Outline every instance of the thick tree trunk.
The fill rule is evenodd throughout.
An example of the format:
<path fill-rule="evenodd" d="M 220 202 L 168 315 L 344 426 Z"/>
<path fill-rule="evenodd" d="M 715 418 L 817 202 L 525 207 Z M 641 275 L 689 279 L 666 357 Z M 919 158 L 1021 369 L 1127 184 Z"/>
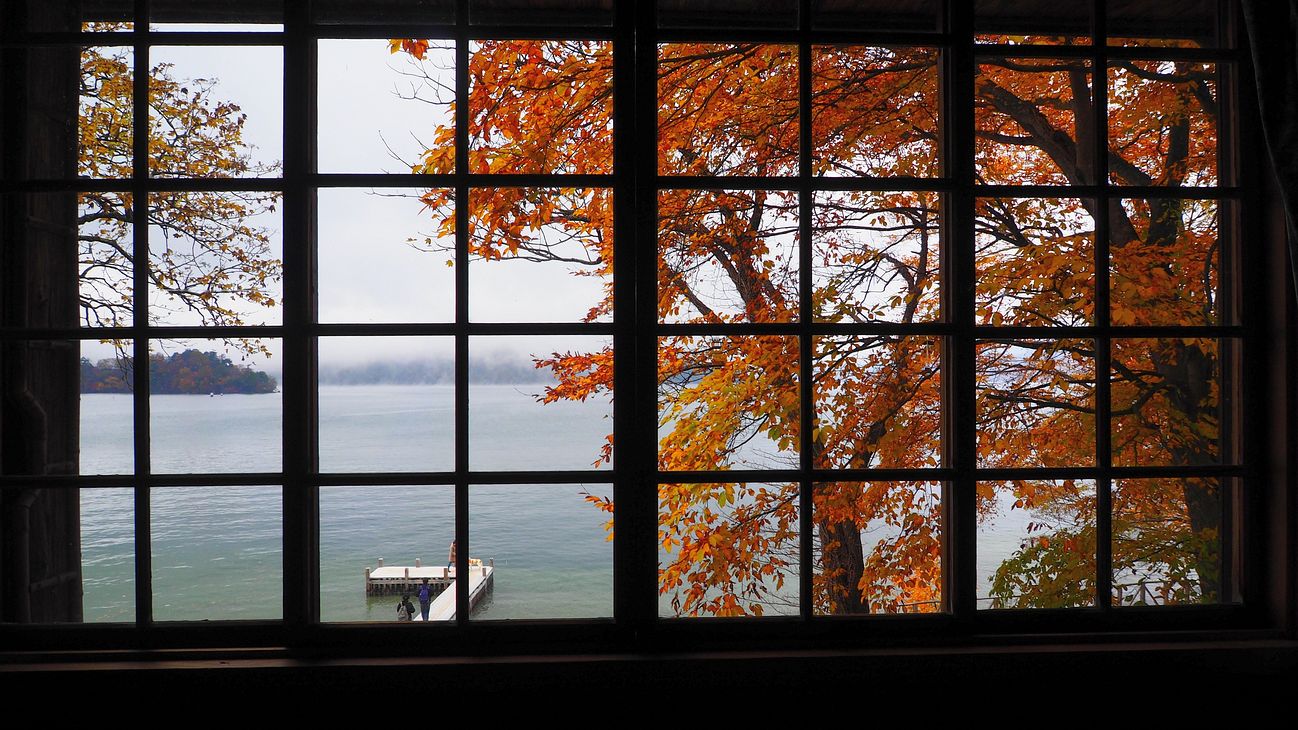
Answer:
<path fill-rule="evenodd" d="M 1196 568 L 1202 601 L 1214 602 L 1221 599 L 1221 536 L 1222 519 L 1220 483 L 1214 479 L 1181 479 L 1183 497 L 1196 550 Z M 1209 410 L 1202 405 L 1212 402 L 1211 385 L 1218 376 L 1218 356 L 1187 345 L 1178 352 L 1174 362 L 1166 363 L 1155 360 L 1155 367 L 1164 379 L 1162 384 L 1173 407 L 1182 412 L 1188 422 L 1197 424 L 1210 423 L 1215 427 L 1208 432 L 1218 432 L 1221 421 L 1219 403 Z M 1204 439 L 1185 443 L 1171 450 L 1172 462 L 1178 466 L 1206 466 L 1219 462 L 1220 443 Z M 1212 540 L 1201 539 L 1206 532 L 1215 536 Z"/>
<path fill-rule="evenodd" d="M 1205 484 L 1203 480 L 1186 480 L 1182 483 L 1192 534 L 1197 537 L 1210 530 L 1218 537 L 1212 541 L 1197 540 L 1196 570 L 1203 602 L 1217 602 L 1221 600 L 1221 523 L 1220 488 L 1215 481 Z"/>
<path fill-rule="evenodd" d="M 852 520 L 818 524 L 818 535 L 821 543 L 823 571 L 829 614 L 864 614 L 870 611 L 868 600 L 862 594 L 860 584 L 864 571 L 863 549 L 859 527 Z"/>

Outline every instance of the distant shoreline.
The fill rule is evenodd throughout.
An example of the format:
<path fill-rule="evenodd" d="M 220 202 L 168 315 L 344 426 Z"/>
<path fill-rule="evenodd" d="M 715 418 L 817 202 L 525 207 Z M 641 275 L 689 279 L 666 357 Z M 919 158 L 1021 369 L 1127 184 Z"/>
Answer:
<path fill-rule="evenodd" d="M 260 394 L 277 392 L 278 381 L 266 372 L 254 370 L 250 366 L 235 363 L 228 357 L 213 351 L 203 352 L 193 348 L 168 355 L 157 353 L 150 355 L 148 363 L 149 391 L 154 394 L 187 394 L 204 395 L 227 394 Z M 93 363 L 86 357 L 80 360 L 80 393 L 128 393 L 134 390 L 134 364 L 127 358 L 103 359 Z"/>
<path fill-rule="evenodd" d="M 371 362 L 361 365 L 333 366 L 323 363 L 319 369 L 318 382 L 322 385 L 453 385 L 455 381 L 455 363 L 450 359 L 396 362 L 392 361 Z M 513 361 L 469 361 L 470 380 L 476 384 L 546 384 L 554 382 L 548 370 L 539 369 L 532 364 Z"/>
<path fill-rule="evenodd" d="M 150 366 L 150 391 L 155 394 L 257 394 L 279 392 L 279 375 L 253 369 L 249 366 L 232 363 L 229 359 L 216 353 L 188 350 L 168 357 L 153 355 Z M 455 369 L 453 359 L 413 361 L 381 361 L 358 365 L 336 366 L 324 365 L 319 368 L 318 384 L 328 386 L 374 386 L 455 385 Z M 532 363 L 512 361 L 474 361 L 469 364 L 470 381 L 475 385 L 549 385 L 555 382 L 549 370 L 535 367 Z M 132 392 L 132 372 L 128 361 L 106 359 L 93 363 L 83 358 L 81 364 L 81 394 Z"/>
<path fill-rule="evenodd" d="M 389 387 L 410 387 L 433 386 L 451 388 L 455 384 L 448 382 L 381 382 L 365 383 L 343 382 L 319 382 L 318 386 L 334 388 Z M 498 382 L 472 382 L 469 388 L 482 387 L 543 387 L 553 383 L 543 379 L 523 382 L 502 381 Z M 222 393 L 210 392 L 154 392 L 150 395 L 184 395 L 207 396 L 240 395 L 260 395 L 281 394 L 281 389 L 277 387 L 274 391 L 262 392 L 226 392 Z M 130 395 L 132 391 L 126 390 L 81 390 L 80 395 Z"/>

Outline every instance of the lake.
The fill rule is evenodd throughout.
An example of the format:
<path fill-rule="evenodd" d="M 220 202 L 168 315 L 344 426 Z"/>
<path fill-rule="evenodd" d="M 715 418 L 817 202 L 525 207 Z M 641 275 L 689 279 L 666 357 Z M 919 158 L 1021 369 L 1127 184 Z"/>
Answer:
<path fill-rule="evenodd" d="M 469 524 L 472 557 L 493 560 L 498 571 L 492 596 L 473 616 L 475 620 L 606 617 L 612 613 L 612 543 L 607 540 L 606 515 L 585 500 L 587 494 L 611 497 L 611 484 L 470 485 Z M 154 615 L 157 620 L 278 619 L 282 609 L 282 497 L 280 487 L 251 484 L 237 487 L 170 487 L 151 490 Z M 444 565 L 454 530 L 454 489 L 450 486 L 323 487 L 319 498 L 321 615 L 326 622 L 393 620 L 397 598 L 366 598 L 363 572 L 382 558 L 387 565 Z M 320 458 L 322 471 L 339 472 L 452 470 L 453 466 L 453 388 L 448 385 L 321 386 L 320 391 Z M 470 465 L 477 470 L 591 469 L 611 428 L 611 405 L 597 401 L 538 404 L 539 384 L 471 386 Z M 152 469 L 157 473 L 278 471 L 281 467 L 281 403 L 279 394 L 257 395 L 160 395 L 151 397 Z M 131 489 L 84 489 L 82 495 L 82 539 L 85 621 L 134 621 L 134 526 Z M 129 487 L 132 467 L 131 395 L 86 393 L 82 398 L 81 469 L 85 474 L 123 474 L 122 487 Z M 1006 512 L 1006 522 L 980 539 L 980 584 L 1018 545 L 1027 517 Z"/>

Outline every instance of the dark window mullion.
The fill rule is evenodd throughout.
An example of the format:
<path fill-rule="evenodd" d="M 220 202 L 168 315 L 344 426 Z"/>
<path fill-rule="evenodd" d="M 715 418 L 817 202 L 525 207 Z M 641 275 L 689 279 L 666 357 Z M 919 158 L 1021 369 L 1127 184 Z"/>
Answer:
<path fill-rule="evenodd" d="M 802 618 L 811 619 L 814 610 L 813 539 L 814 484 L 808 475 L 814 464 L 813 344 L 809 326 L 812 319 L 813 277 L 812 218 L 813 214 L 812 95 L 812 55 L 809 37 L 811 9 L 811 0 L 801 0 L 799 7 L 798 79 L 799 87 L 799 185 L 799 304 L 798 309 L 800 410 L 799 417 L 800 429 L 799 457 L 801 477 L 799 481 L 799 602 Z"/>
<path fill-rule="evenodd" d="M 1218 321 L 1228 325 L 1252 324 L 1252 318 L 1245 319 L 1238 275 L 1245 260 L 1238 244 L 1243 240 L 1241 220 L 1246 210 L 1251 221 L 1256 187 L 1255 181 L 1242 179 L 1246 167 L 1241 163 L 1244 143 L 1237 134 L 1239 102 L 1237 90 L 1241 85 L 1240 63 L 1218 63 L 1217 68 L 1217 144 L 1218 180 L 1252 192 L 1235 202 L 1217 201 L 1219 266 Z M 1219 373 L 1222 397 L 1218 415 L 1222 442 L 1219 447 L 1224 462 L 1252 467 L 1262 461 L 1255 445 L 1262 439 L 1249 437 L 1245 430 L 1245 394 L 1237 382 L 1262 382 L 1243 375 L 1251 371 L 1245 341 L 1237 341 L 1232 345 L 1219 344 Z M 1242 588 L 1246 575 L 1241 525 L 1237 522 L 1246 512 L 1242 479 L 1219 480 L 1221 535 L 1220 553 L 1221 579 L 1217 603 L 1230 603 L 1243 600 Z M 1221 4 L 1218 8 L 1218 44 L 1239 50 L 1238 27 L 1234 16 L 1235 4 Z"/>
<path fill-rule="evenodd" d="M 659 41 L 666 43 L 727 43 L 750 44 L 787 44 L 795 31 L 790 28 L 757 28 L 727 27 L 720 25 L 705 26 L 701 25 L 694 27 L 670 27 L 658 29 Z M 801 36 L 814 44 L 844 44 L 878 46 L 939 46 L 949 39 L 946 34 L 931 32 L 896 30 L 873 31 L 868 29 L 852 29 L 817 28 L 802 30 Z"/>
<path fill-rule="evenodd" d="M 945 448 L 957 473 L 945 491 L 945 596 L 949 608 L 959 622 L 968 623 L 976 618 L 976 549 L 977 545 L 976 462 L 976 428 L 975 315 L 976 267 L 974 257 L 974 79 L 976 66 L 972 4 L 948 0 L 946 7 L 948 27 L 953 41 L 943 59 L 944 89 L 942 119 L 946 137 L 944 171 L 957 185 L 949 197 L 945 259 L 947 303 L 945 313 L 957 333 L 946 341 L 945 362 L 949 376 L 944 395 L 946 418 L 952 438 Z"/>
<path fill-rule="evenodd" d="M 284 154 L 284 281 L 286 306 L 282 335 L 285 381 L 282 386 L 282 412 L 293 416 L 283 419 L 283 482 L 281 497 L 283 504 L 283 619 L 292 632 L 302 635 L 310 624 L 320 621 L 320 593 L 318 509 L 319 491 L 311 476 L 317 469 L 318 400 L 315 338 L 312 327 L 316 317 L 315 278 L 315 191 L 309 187 L 309 173 L 314 170 L 316 139 L 317 44 L 310 34 L 307 5 L 297 2 L 286 7 L 284 46 L 284 125 L 281 131 Z"/>
<path fill-rule="evenodd" d="M 1099 329 L 1099 336 L 1095 338 L 1095 397 L 1096 463 L 1102 475 L 1095 481 L 1096 497 L 1096 607 L 1103 612 L 1110 611 L 1112 591 L 1112 480 L 1111 384 L 1111 349 L 1112 337 L 1110 311 L 1110 203 L 1115 200 L 1109 178 L 1107 102 L 1108 86 L 1106 1 L 1095 0 L 1093 4 L 1092 116 L 1095 127 L 1093 158 L 1095 177 L 1093 181 L 1101 190 L 1095 215 L 1094 256 L 1095 288 L 1092 321 Z"/>
<path fill-rule="evenodd" d="M 633 399 L 638 345 L 634 307 L 636 295 L 635 263 L 636 217 L 634 176 L 636 167 L 636 120 L 635 65 L 636 39 L 634 6 L 614 4 L 613 75 L 613 298 L 613 345 L 614 359 L 613 382 L 613 493 L 616 538 L 613 545 L 613 617 L 620 625 L 631 627 L 636 625 L 637 607 L 635 538 L 626 526 L 638 523 L 625 507 L 634 503 L 634 495 L 642 489 L 638 481 L 641 450 L 634 439 L 637 432 L 636 403 Z M 652 549 L 653 541 L 645 541 L 646 546 Z"/>
<path fill-rule="evenodd" d="M 1265 301 L 1261 276 L 1253 286 L 1243 287 L 1240 274 L 1245 271 L 1263 271 L 1261 245 L 1242 251 L 1241 242 L 1260 238 L 1253 234 L 1260 216 L 1257 166 L 1244 162 L 1259 159 L 1254 148 L 1256 141 L 1239 135 L 1241 109 L 1257 107 L 1247 98 L 1252 88 L 1246 68 L 1238 63 L 1218 69 L 1218 141 L 1228 145 L 1223 154 L 1219 148 L 1219 177 L 1249 192 L 1239 200 L 1227 205 L 1218 203 L 1218 228 L 1220 257 L 1219 321 L 1229 324 L 1242 324 L 1255 337 L 1238 343 L 1234 373 L 1222 372 L 1223 394 L 1232 394 L 1236 405 L 1220 414 L 1223 438 L 1230 438 L 1220 451 L 1233 457 L 1230 462 L 1243 464 L 1249 477 L 1262 473 L 1259 467 L 1267 461 L 1264 434 L 1270 430 L 1259 426 L 1256 419 L 1244 419 L 1244 413 L 1265 413 L 1263 408 L 1251 406 L 1260 400 L 1256 392 L 1266 387 L 1235 387 L 1234 382 L 1257 384 L 1274 381 L 1266 375 L 1267 364 L 1283 359 L 1261 356 L 1261 315 L 1276 306 Z M 1260 597 L 1249 587 L 1257 573 L 1249 568 L 1256 563 L 1258 541 L 1246 532 L 1246 521 L 1256 498 L 1246 487 L 1261 480 L 1226 479 L 1222 488 L 1223 524 L 1221 602 L 1246 602 Z M 1219 40 L 1235 50 L 1243 47 L 1242 24 L 1237 16 L 1238 4 L 1219 6 Z M 1270 311 L 1270 316 L 1282 320 L 1286 313 Z"/>
<path fill-rule="evenodd" d="M 469 221 L 470 189 L 467 176 L 469 165 L 469 51 L 468 0 L 456 0 L 455 82 L 455 197 L 455 434 L 455 539 L 457 548 L 455 561 L 456 579 L 456 625 L 463 626 L 468 622 L 469 606 L 468 582 L 468 572 L 470 544 L 469 527 L 469 392 L 469 365 L 468 358 L 469 328 L 468 272 L 469 264 Z"/>
<path fill-rule="evenodd" d="M 663 174 L 657 176 L 657 184 L 662 188 L 694 190 L 725 190 L 748 189 L 775 191 L 801 189 L 800 175 L 681 175 Z M 814 178 L 816 190 L 869 191 L 923 191 L 932 190 L 943 191 L 952 188 L 952 182 L 937 177 L 885 176 L 861 175 L 847 176 L 822 176 Z"/>
<path fill-rule="evenodd" d="M 399 187 L 450 187 L 460 182 L 464 182 L 473 187 L 516 188 L 549 187 L 576 188 L 609 187 L 612 182 L 612 176 L 598 173 L 556 173 L 552 172 L 496 174 L 482 173 L 361 173 L 340 172 L 336 173 L 318 173 L 313 175 L 314 183 L 320 187 Z"/>
<path fill-rule="evenodd" d="M 615 377 L 618 470 L 613 478 L 620 513 L 615 580 L 615 616 L 640 627 L 651 623 L 656 611 L 656 483 L 676 478 L 656 472 L 656 335 L 677 329 L 656 323 L 657 187 L 736 187 L 735 181 L 656 176 L 656 33 L 652 3 L 625 6 L 614 30 L 616 91 L 624 101 L 615 108 L 615 175 L 596 180 L 615 189 L 616 240 L 615 322 L 598 327 L 614 335 L 619 362 Z M 374 334 L 363 325 L 314 326 L 314 183 L 329 186 L 349 177 L 314 175 L 315 46 L 302 9 L 289 9 L 284 34 L 232 41 L 244 45 L 285 43 L 285 179 L 249 181 L 256 189 L 285 189 L 285 294 L 290 306 L 283 328 L 257 328 L 284 337 L 284 362 L 299 387 L 285 388 L 285 412 L 310 414 L 286 423 L 284 433 L 284 619 L 290 625 L 318 620 L 318 520 L 314 502 L 313 473 L 318 416 L 315 412 L 315 335 L 349 328 Z M 976 481 L 997 475 L 976 469 L 975 343 L 992 331 L 974 325 L 973 201 L 976 195 L 999 195 L 1003 187 L 974 188 L 972 179 L 974 54 L 988 51 L 972 44 L 972 10 L 948 1 L 946 11 L 954 45 L 943 49 L 944 178 L 917 182 L 918 188 L 948 191 L 944 228 L 944 321 L 935 325 L 944 337 L 945 474 L 944 599 L 959 619 L 975 617 Z M 148 179 L 148 65 L 150 39 L 174 37 L 147 33 L 148 0 L 139 1 L 135 10 L 136 28 L 129 34 L 135 49 L 133 177 L 128 181 L 138 219 L 133 232 L 135 292 L 133 338 L 137 637 L 146 645 L 153 642 L 149 487 L 170 481 L 150 475 L 148 351 L 151 338 L 177 334 L 148 324 L 148 300 L 148 191 L 162 189 L 244 189 L 239 180 L 177 181 Z M 1109 49 L 1105 44 L 1104 1 L 1094 0 L 1093 48 L 1076 51 L 1093 59 L 1092 110 L 1096 127 L 1095 178 L 1090 186 L 1049 188 L 1055 195 L 1099 197 L 1095 228 L 1095 305 L 1092 337 L 1096 347 L 1096 606 L 1108 610 L 1112 583 L 1112 479 L 1139 470 L 1113 467 L 1111 449 L 1110 363 L 1112 338 L 1137 336 L 1145 330 L 1113 329 L 1109 321 L 1109 202 L 1149 194 L 1148 190 L 1110 185 L 1107 172 L 1107 64 L 1111 58 L 1154 56 L 1157 50 Z M 469 193 L 496 182 L 468 172 L 468 44 L 471 38 L 492 37 L 492 27 L 468 26 L 466 0 L 456 1 L 456 168 L 450 176 L 434 176 L 455 186 L 456 320 L 441 327 L 455 339 L 455 471 L 443 475 L 454 482 L 458 573 L 469 574 L 469 479 L 496 481 L 510 475 L 469 471 L 468 351 L 470 335 L 521 333 L 536 324 L 472 325 L 468 316 Z M 813 334 L 824 329 L 811 321 L 813 192 L 818 189 L 865 189 L 866 181 L 815 181 L 811 176 L 811 42 L 808 0 L 802 0 L 797 38 L 799 58 L 800 173 L 795 177 L 754 182 L 748 187 L 797 189 L 799 196 L 799 320 L 786 331 L 799 337 L 800 445 L 798 469 L 791 472 L 800 486 L 800 605 L 804 619 L 812 614 L 813 481 L 822 471 L 813 469 Z M 1176 190 L 1183 198 L 1241 197 L 1249 191 L 1231 188 Z M 1231 544 L 1229 499 L 1223 499 L 1222 569 L 1229 571 Z M 504 185 L 570 184 L 565 176 L 501 177 Z M 289 616 L 294 585 L 311 593 L 303 609 Z M 457 624 L 468 621 L 468 591 L 457 595 Z M 1219 128 L 1220 155 L 1232 150 L 1227 122 Z M 1221 69 L 1220 107 L 1228 113 L 1226 69 Z M 568 33 L 537 28 L 536 37 L 570 38 Z M 770 33 L 773 42 L 788 42 L 795 32 Z M 1226 174 L 1229 160 L 1222 158 L 1223 183 L 1239 184 Z M 1238 327 L 1215 330 L 1221 335 L 1243 336 Z M 1223 496 L 1240 481 L 1222 478 Z M 1180 469 L 1206 475 L 1229 469 Z M 645 91 L 637 98 L 628 89 L 637 81 Z M 306 140 L 289 130 L 312 129 Z M 1222 270 L 1229 275 L 1231 263 L 1223 253 Z M 1186 333 L 1195 328 L 1150 328 Z M 519 478 L 536 478 L 540 473 L 518 472 Z M 673 38 L 700 34 L 668 31 Z M 1223 388 L 1235 382 L 1223 371 Z M 1043 48 L 1024 55 L 1051 55 Z M 1234 58 L 1217 50 L 1211 58 Z M 193 481 L 191 474 L 170 480 Z"/>
<path fill-rule="evenodd" d="M 207 46 L 236 47 L 258 46 L 277 47 L 282 45 L 286 38 L 286 33 L 275 31 L 248 31 L 153 31 L 148 34 L 153 45 L 178 47 L 182 46 L 197 47 Z"/>
<path fill-rule="evenodd" d="M 624 618 L 650 642 L 657 614 L 658 578 L 657 548 L 658 482 L 655 477 L 658 461 L 657 420 L 657 269 L 658 243 L 657 56 L 659 39 L 653 2 L 634 3 L 635 47 L 633 76 L 635 92 L 633 113 L 637 122 L 628 145 L 637 164 L 632 171 L 616 170 L 621 175 L 632 174 L 633 204 L 636 211 L 635 254 L 632 286 L 637 293 L 634 310 L 629 313 L 633 319 L 637 348 L 633 354 L 634 384 L 629 398 L 622 398 L 633 410 L 632 446 L 636 456 L 634 473 L 623 472 L 624 483 L 630 483 L 627 498 L 620 498 L 616 541 L 630 540 L 619 553 L 630 557 L 631 564 L 617 569 L 624 574 L 620 584 L 633 591 L 621 607 L 629 605 L 633 612 Z"/>
<path fill-rule="evenodd" d="M 134 469 L 136 480 L 134 487 L 135 551 L 135 606 L 137 627 L 141 630 L 137 640 L 148 647 L 153 623 L 150 488 L 143 483 L 151 472 L 150 447 L 148 268 L 148 206 L 149 104 L 149 49 L 147 36 L 149 0 L 136 0 L 133 29 L 132 166 L 132 206 L 136 219 L 132 229 L 132 284 L 133 288 L 132 319 L 137 335 L 132 345 Z"/>

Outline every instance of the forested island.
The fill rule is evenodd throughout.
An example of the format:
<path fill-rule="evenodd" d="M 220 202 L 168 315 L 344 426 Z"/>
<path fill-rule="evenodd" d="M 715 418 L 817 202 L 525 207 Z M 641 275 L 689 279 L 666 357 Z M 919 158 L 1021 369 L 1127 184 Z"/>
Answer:
<path fill-rule="evenodd" d="M 276 379 L 264 372 L 253 370 L 250 366 L 235 364 L 227 356 L 191 349 L 169 355 L 157 353 L 150 356 L 150 392 L 154 394 L 257 394 L 274 392 L 277 387 Z M 81 393 L 127 393 L 132 391 L 132 373 L 130 360 L 126 358 L 104 359 L 94 363 L 82 357 L 80 368 Z"/>

